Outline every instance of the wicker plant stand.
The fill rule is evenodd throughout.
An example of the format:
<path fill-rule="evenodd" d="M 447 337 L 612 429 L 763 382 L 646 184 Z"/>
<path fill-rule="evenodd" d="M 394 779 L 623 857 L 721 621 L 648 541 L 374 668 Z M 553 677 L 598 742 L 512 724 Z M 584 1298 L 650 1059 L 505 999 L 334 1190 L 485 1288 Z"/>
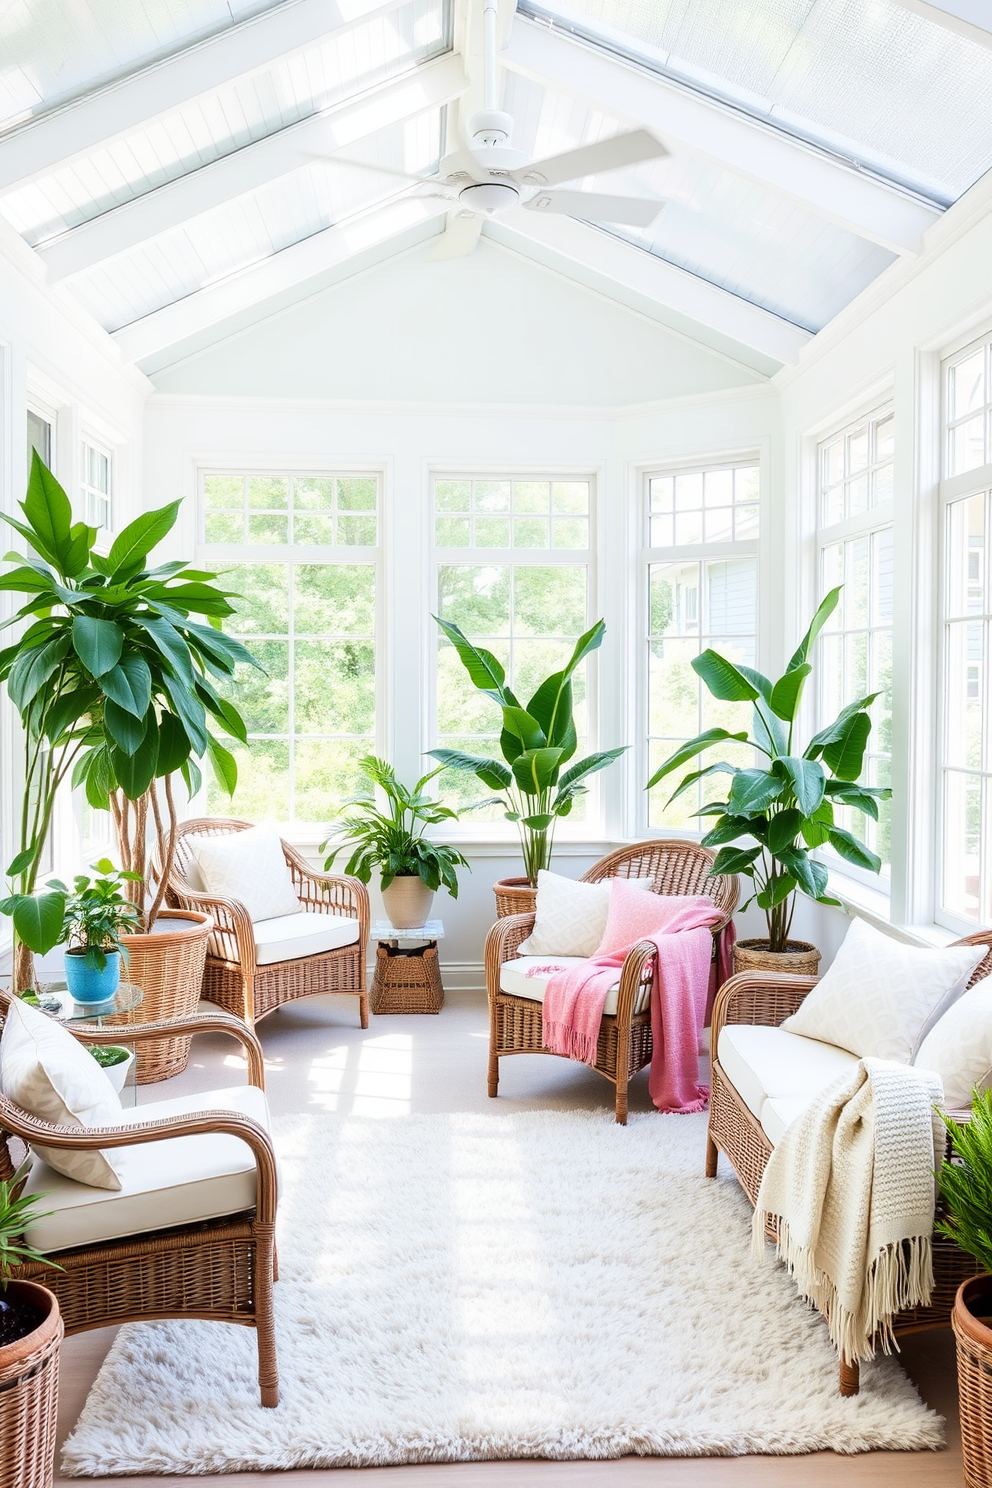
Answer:
<path fill-rule="evenodd" d="M 497 880 L 493 887 L 496 901 L 497 918 L 501 918 L 517 914 L 536 912 L 536 888 L 524 877 Z"/>
<path fill-rule="evenodd" d="M 411 948 L 396 947 L 380 943 L 377 950 L 376 964 L 371 993 L 371 1009 L 374 1014 L 409 1013 L 422 1014 L 438 1014 L 444 1002 L 444 993 L 440 975 L 436 943 L 432 942 L 423 946 Z"/>
<path fill-rule="evenodd" d="M 8 1287 L 48 1310 L 46 1318 L 33 1333 L 0 1349 L 0 1481 L 4 1488 L 52 1488 L 57 1418 L 59 1351 L 64 1329 L 57 1301 L 52 1292 L 40 1285 L 23 1280 L 10 1282 Z"/>
<path fill-rule="evenodd" d="M 737 941 L 733 950 L 734 972 L 767 971 L 780 972 L 804 976 L 816 976 L 821 956 L 819 951 L 812 943 L 788 940 L 786 950 L 779 952 L 769 951 L 767 939 Z"/>
<path fill-rule="evenodd" d="M 163 909 L 160 913 L 152 934 L 121 936 L 121 942 L 127 952 L 127 979 L 142 988 L 144 996 L 141 1005 L 128 1015 L 128 1022 L 143 1023 L 188 1020 L 197 1012 L 209 939 L 215 925 L 210 915 L 199 911 Z M 186 1070 L 192 1039 L 178 1037 L 151 1041 L 138 1045 L 136 1079 L 139 1085 L 165 1080 Z"/>
<path fill-rule="evenodd" d="M 980 1275 L 963 1283 L 957 1292 L 952 1315 L 952 1324 L 956 1342 L 964 1480 L 967 1488 L 992 1488 L 992 1330 L 980 1317 L 992 1314 L 992 1277 Z"/>

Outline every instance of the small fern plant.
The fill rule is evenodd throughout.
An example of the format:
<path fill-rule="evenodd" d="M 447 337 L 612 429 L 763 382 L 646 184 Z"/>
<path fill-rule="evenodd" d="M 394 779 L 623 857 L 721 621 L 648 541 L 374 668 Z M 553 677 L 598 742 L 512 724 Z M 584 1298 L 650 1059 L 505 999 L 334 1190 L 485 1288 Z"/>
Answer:
<path fill-rule="evenodd" d="M 975 1258 L 986 1272 L 992 1274 L 992 1089 L 975 1094 L 971 1120 L 962 1126 L 944 1114 L 943 1118 L 949 1132 L 955 1160 L 943 1162 L 938 1175 L 941 1196 L 947 1209 L 947 1216 L 936 1221 L 938 1230 Z"/>
<path fill-rule="evenodd" d="M 38 1213 L 37 1206 L 45 1196 L 40 1194 L 23 1195 L 22 1190 L 31 1166 L 29 1157 L 8 1180 L 0 1180 L 0 1293 L 6 1291 L 7 1282 L 15 1270 L 27 1261 L 62 1270 L 61 1266 L 27 1244 L 23 1238 L 24 1230 L 31 1221 L 49 1217 L 46 1213 Z"/>

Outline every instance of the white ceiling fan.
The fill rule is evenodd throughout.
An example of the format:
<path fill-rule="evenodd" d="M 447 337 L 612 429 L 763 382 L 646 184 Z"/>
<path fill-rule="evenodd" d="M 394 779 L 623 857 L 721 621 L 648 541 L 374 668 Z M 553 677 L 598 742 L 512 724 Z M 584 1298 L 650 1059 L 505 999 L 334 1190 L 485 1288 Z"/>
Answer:
<path fill-rule="evenodd" d="M 656 217 L 664 202 L 656 199 L 598 194 L 576 189 L 563 190 L 549 189 L 636 163 L 668 156 L 666 148 L 646 130 L 637 130 L 535 162 L 509 144 L 514 119 L 497 107 L 497 0 L 482 0 L 484 31 L 484 107 L 468 120 L 469 147 L 444 156 L 437 175 L 411 175 L 376 165 L 366 165 L 337 156 L 320 157 L 440 188 L 419 194 L 450 201 L 454 210 L 449 214 L 447 228 L 431 257 L 435 259 L 463 256 L 474 252 L 485 219 L 516 207 L 537 212 L 565 215 L 592 223 L 609 222 L 645 227 Z"/>

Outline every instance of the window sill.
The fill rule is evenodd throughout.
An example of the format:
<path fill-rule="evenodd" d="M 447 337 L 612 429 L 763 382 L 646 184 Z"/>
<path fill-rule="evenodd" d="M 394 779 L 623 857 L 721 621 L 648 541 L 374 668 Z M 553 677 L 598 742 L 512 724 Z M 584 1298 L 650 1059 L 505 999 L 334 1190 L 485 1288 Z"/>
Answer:
<path fill-rule="evenodd" d="M 890 899 L 886 893 L 835 871 L 830 871 L 828 878 L 828 892 L 838 899 L 848 914 L 864 919 L 879 929 L 906 943 L 925 947 L 942 948 L 953 943 L 957 938 L 954 932 L 934 923 L 928 924 L 898 925 L 892 921 Z"/>

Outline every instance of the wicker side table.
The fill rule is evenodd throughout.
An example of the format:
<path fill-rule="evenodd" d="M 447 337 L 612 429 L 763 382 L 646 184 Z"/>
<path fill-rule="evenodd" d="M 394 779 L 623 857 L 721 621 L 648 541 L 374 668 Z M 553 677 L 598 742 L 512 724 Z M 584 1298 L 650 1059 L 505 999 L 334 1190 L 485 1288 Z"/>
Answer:
<path fill-rule="evenodd" d="M 443 1005 L 444 994 L 438 961 L 437 942 L 444 934 L 442 921 L 432 920 L 415 929 L 399 929 L 384 921 L 376 921 L 371 928 L 370 937 L 379 940 L 370 998 L 371 1011 L 375 1014 L 405 1013 L 422 1014 L 437 1014 Z"/>

